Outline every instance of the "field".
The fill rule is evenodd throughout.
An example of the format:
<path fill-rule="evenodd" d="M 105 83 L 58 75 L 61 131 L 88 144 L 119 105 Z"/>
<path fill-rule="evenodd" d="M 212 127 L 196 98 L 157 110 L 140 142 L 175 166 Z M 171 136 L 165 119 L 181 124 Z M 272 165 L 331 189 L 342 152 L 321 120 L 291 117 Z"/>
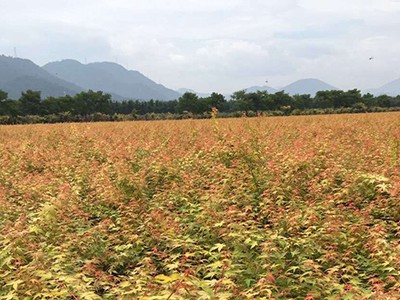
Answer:
<path fill-rule="evenodd" d="M 339 299 L 400 299 L 400 113 L 371 114 L 169 121 L 0 126 L 0 299 Z"/>

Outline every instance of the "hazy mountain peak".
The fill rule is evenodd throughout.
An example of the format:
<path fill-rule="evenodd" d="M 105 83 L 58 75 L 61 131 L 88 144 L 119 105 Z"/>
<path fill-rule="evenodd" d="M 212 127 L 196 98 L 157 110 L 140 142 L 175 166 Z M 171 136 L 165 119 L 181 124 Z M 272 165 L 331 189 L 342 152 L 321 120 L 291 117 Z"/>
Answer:
<path fill-rule="evenodd" d="M 270 94 L 273 94 L 277 92 L 277 89 L 271 87 L 266 85 L 262 86 L 253 86 L 245 89 L 246 92 L 250 93 L 260 91 L 266 91 Z"/>
<path fill-rule="evenodd" d="M 88 64 L 89 67 L 93 66 L 98 67 L 102 69 L 111 70 L 122 72 L 130 71 L 121 65 L 117 63 L 111 62 L 94 62 Z"/>
<path fill-rule="evenodd" d="M 392 81 L 380 87 L 381 88 L 367 90 L 367 92 L 369 92 L 377 96 L 387 94 L 385 95 L 394 96 L 400 95 L 400 78 L 397 79 Z"/>
<path fill-rule="evenodd" d="M 57 74 L 57 76 L 66 80 L 82 86 L 86 89 L 99 90 L 116 95 L 120 95 L 119 99 L 133 99 L 148 100 L 152 99 L 163 100 L 171 100 L 179 98 L 180 94 L 153 81 L 137 71 L 131 71 L 116 63 L 110 62 L 100 62 L 90 63 L 85 65 L 76 63 L 72 64 L 64 60 L 64 61 L 48 63 L 42 68 L 53 74 Z"/>
<path fill-rule="evenodd" d="M 79 86 L 63 80 L 47 72 L 31 61 L 27 59 L 9 57 L 2 55 L 0 58 L 0 89 L 1 89 L 7 92 L 10 98 L 17 99 L 20 97 L 21 93 L 29 89 L 41 91 L 42 97 L 44 98 L 50 96 L 62 96 L 68 94 L 72 95 L 83 90 Z"/>
<path fill-rule="evenodd" d="M 312 78 L 307 78 L 305 79 L 301 79 L 281 88 L 280 90 L 284 90 L 287 93 L 291 95 L 298 94 L 309 94 L 313 97 L 318 91 L 331 90 L 337 90 L 337 88 L 329 84 L 318 79 Z"/>
<path fill-rule="evenodd" d="M 63 59 L 57 62 L 67 63 L 79 65 L 83 65 L 82 63 L 77 60 L 73 59 Z"/>
<path fill-rule="evenodd" d="M 181 88 L 177 90 L 178 93 L 182 95 L 186 93 L 187 92 L 196 94 L 198 97 L 205 98 L 210 96 L 212 94 L 210 93 L 198 92 L 192 89 L 185 88 Z"/>
<path fill-rule="evenodd" d="M 177 90 L 178 93 L 183 94 L 188 92 L 191 93 L 195 93 L 197 92 L 192 89 L 185 88 L 181 88 Z"/>

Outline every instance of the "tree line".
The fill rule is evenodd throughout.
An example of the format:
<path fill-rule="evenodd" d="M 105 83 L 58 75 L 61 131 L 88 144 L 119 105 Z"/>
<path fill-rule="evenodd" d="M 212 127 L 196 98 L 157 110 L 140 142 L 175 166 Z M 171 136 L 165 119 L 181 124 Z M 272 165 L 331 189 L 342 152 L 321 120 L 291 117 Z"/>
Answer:
<path fill-rule="evenodd" d="M 251 115 L 258 112 L 269 112 L 280 115 L 300 114 L 305 111 L 325 110 L 329 111 L 342 109 L 346 112 L 374 111 L 378 108 L 385 109 L 400 108 L 400 95 L 395 97 L 385 95 L 375 96 L 371 94 L 361 94 L 360 90 L 354 89 L 346 91 L 338 90 L 320 91 L 313 97 L 307 94 L 292 96 L 282 91 L 271 94 L 266 91 L 248 92 L 244 90 L 233 93 L 229 101 L 220 93 L 213 93 L 208 97 L 200 97 L 194 93 L 187 92 L 178 99 L 170 101 L 151 100 L 147 101 L 132 100 L 120 101 L 112 101 L 112 95 L 99 91 L 92 91 L 82 92 L 73 96 L 50 97 L 42 99 L 40 91 L 28 90 L 22 93 L 18 100 L 9 99 L 7 93 L 0 89 L 0 115 L 8 118 L 9 122 L 19 117 L 30 116 L 51 116 L 56 121 L 86 120 L 94 115 L 101 116 L 105 119 L 109 116 L 128 115 L 134 118 L 149 114 L 174 114 L 171 118 L 190 115 L 195 116 L 206 116 L 214 107 L 222 114 L 234 116 L 241 114 Z"/>

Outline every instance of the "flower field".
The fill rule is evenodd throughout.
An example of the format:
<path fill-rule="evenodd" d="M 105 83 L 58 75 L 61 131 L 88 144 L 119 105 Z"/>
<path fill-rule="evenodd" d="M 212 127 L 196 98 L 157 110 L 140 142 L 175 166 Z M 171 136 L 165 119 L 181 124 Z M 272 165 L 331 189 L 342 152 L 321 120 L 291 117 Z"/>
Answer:
<path fill-rule="evenodd" d="M 371 114 L 169 121 L 0 126 L 0 299 L 316 299 L 400 299 L 400 113 Z"/>

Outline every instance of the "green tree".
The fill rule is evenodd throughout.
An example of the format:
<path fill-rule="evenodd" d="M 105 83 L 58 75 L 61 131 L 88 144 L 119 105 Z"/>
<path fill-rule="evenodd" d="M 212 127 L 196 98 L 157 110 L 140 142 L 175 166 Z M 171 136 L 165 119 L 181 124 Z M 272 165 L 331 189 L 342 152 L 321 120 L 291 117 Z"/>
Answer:
<path fill-rule="evenodd" d="M 21 115 L 21 107 L 19 101 L 8 99 L 7 99 L 0 102 L 0 115 L 6 115 L 15 117 L 19 115 Z"/>
<path fill-rule="evenodd" d="M 251 104 L 247 102 L 249 101 L 248 100 L 246 96 L 246 91 L 244 90 L 234 92 L 231 96 L 231 103 L 232 111 L 247 111 L 252 110 Z"/>
<path fill-rule="evenodd" d="M 213 92 L 206 100 L 208 104 L 208 110 L 209 110 L 213 107 L 217 108 L 220 112 L 221 111 L 225 110 L 227 102 L 224 96 L 221 94 Z"/>
<path fill-rule="evenodd" d="M 257 91 L 257 94 L 260 98 L 260 105 L 259 110 L 272 110 L 274 107 L 274 103 L 272 95 L 268 93 L 269 92 L 265 90 L 263 91 Z"/>
<path fill-rule="evenodd" d="M 284 107 L 289 108 L 293 106 L 293 98 L 288 94 L 283 91 L 279 91 L 272 95 L 272 100 L 274 104 L 274 109 L 280 109 Z"/>
<path fill-rule="evenodd" d="M 364 94 L 361 99 L 361 102 L 365 104 L 367 107 L 371 107 L 376 105 L 376 101 L 374 95 L 370 93 L 366 93 L 368 94 Z"/>
<path fill-rule="evenodd" d="M 262 94 L 261 94 L 257 92 L 251 92 L 253 93 L 248 93 L 245 95 L 245 99 L 252 111 L 261 111 L 266 109 L 265 105 L 264 104 Z"/>
<path fill-rule="evenodd" d="M 312 99 L 310 94 L 303 94 L 301 95 L 297 94 L 293 96 L 293 107 L 296 109 L 304 109 L 311 108 L 313 105 L 313 99 Z"/>
<path fill-rule="evenodd" d="M 202 98 L 199 98 L 195 93 L 187 92 L 186 92 L 178 99 L 177 108 L 178 112 L 181 113 L 187 111 L 187 112 L 196 113 L 200 113 L 204 112 L 208 110 L 207 103 L 206 99 Z"/>
<path fill-rule="evenodd" d="M 1 102 L 7 99 L 8 97 L 8 93 L 0 89 L 0 102 Z"/>
<path fill-rule="evenodd" d="M 333 91 L 318 91 L 314 99 L 315 107 L 318 108 L 330 108 L 334 107 L 334 96 L 332 92 Z"/>
<path fill-rule="evenodd" d="M 105 95 L 102 91 L 96 91 L 90 90 L 87 92 L 82 92 L 74 96 L 74 114 L 79 115 L 87 115 L 95 113 L 100 113 L 107 114 L 111 113 L 111 95 L 106 93 Z"/>
<path fill-rule="evenodd" d="M 39 91 L 27 90 L 26 92 L 22 92 L 20 97 L 19 100 L 21 108 L 21 113 L 24 115 L 41 115 L 43 111 L 42 112 L 41 97 L 41 92 Z"/>
<path fill-rule="evenodd" d="M 394 107 L 400 107 L 400 95 L 395 96 L 397 97 L 392 97 L 391 102 L 391 106 Z"/>
<path fill-rule="evenodd" d="M 20 107 L 19 102 L 14 100 L 8 99 L 8 93 L 2 90 L 0 90 L 0 115 L 14 116 L 14 117 L 20 114 Z"/>
<path fill-rule="evenodd" d="M 266 110 L 271 103 L 268 93 L 263 91 L 252 92 L 248 93 L 244 90 L 242 90 L 233 93 L 231 97 L 233 103 L 231 108 L 235 111 L 261 111 Z"/>
<path fill-rule="evenodd" d="M 381 95 L 376 98 L 376 102 L 377 106 L 382 107 L 390 107 L 391 105 L 392 99 L 393 98 L 387 95 Z"/>
<path fill-rule="evenodd" d="M 335 108 L 344 107 L 350 107 L 357 103 L 361 102 L 361 98 L 362 99 L 360 90 L 356 89 L 354 89 L 346 92 L 340 91 L 335 91 L 337 90 L 331 91 L 331 92 L 333 96 L 333 104 Z"/>
<path fill-rule="evenodd" d="M 47 114 L 55 114 L 67 112 L 73 112 L 74 110 L 74 99 L 69 95 L 65 95 L 67 96 L 59 97 L 49 97 L 46 99 L 42 101 L 42 103 L 43 111 Z"/>

